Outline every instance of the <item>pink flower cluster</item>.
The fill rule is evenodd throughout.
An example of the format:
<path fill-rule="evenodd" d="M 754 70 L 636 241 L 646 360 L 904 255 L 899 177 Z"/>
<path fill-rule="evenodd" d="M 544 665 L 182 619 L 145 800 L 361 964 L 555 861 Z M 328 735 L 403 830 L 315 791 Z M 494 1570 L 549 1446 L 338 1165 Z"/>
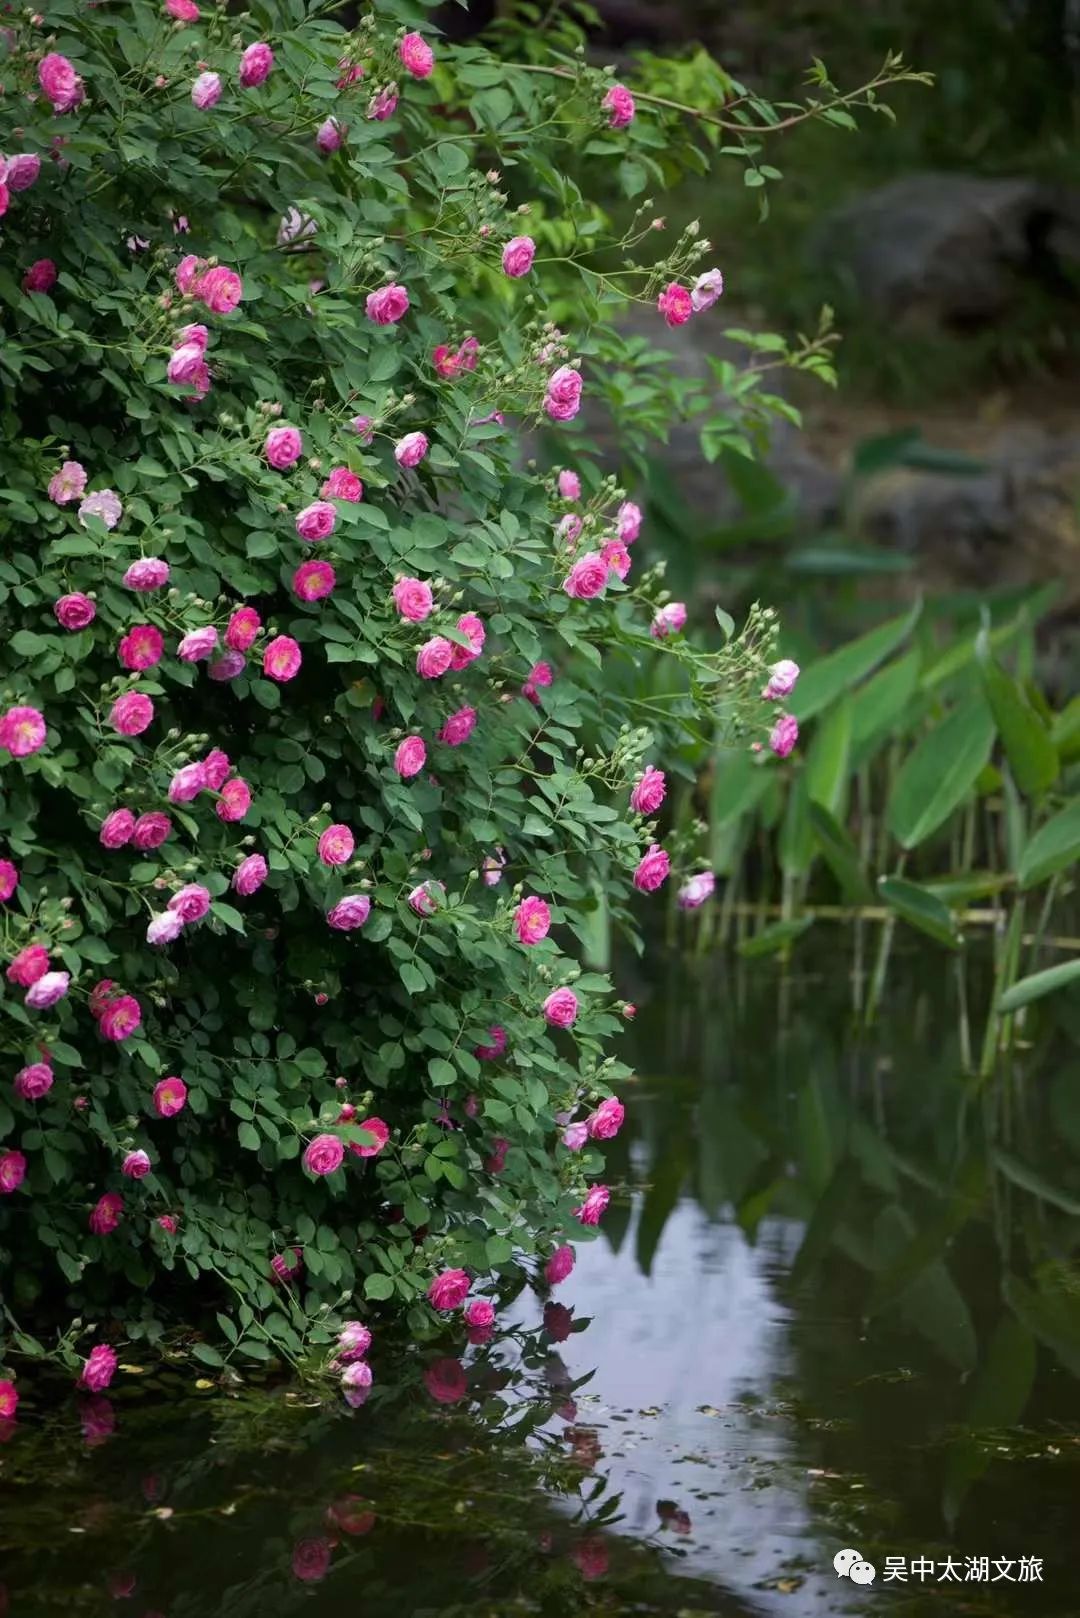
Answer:
<path fill-rule="evenodd" d="M 698 277 L 693 287 L 689 289 L 674 281 L 668 284 L 658 296 L 657 308 L 669 327 L 681 326 L 690 320 L 693 314 L 709 309 L 723 293 L 723 278 L 721 272 L 714 268 Z"/>
<path fill-rule="evenodd" d="M 175 336 L 173 350 L 167 366 L 167 379 L 170 384 L 186 387 L 192 390 L 188 397 L 201 398 L 209 391 L 211 384 L 211 374 L 205 357 L 209 336 L 206 325 L 195 323 L 187 325 Z"/>
<path fill-rule="evenodd" d="M 224 315 L 233 312 L 243 297 L 243 284 L 240 276 L 236 271 L 220 265 L 209 265 L 207 261 L 190 254 L 182 259 L 175 269 L 175 283 L 183 295 L 201 302 L 213 313 Z"/>

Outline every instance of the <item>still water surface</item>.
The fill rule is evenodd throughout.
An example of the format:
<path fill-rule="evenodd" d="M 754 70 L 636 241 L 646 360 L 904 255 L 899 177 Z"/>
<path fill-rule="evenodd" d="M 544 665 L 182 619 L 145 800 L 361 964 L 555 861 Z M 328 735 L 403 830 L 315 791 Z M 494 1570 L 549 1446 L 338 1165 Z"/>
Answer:
<path fill-rule="evenodd" d="M 633 1038 L 638 1075 L 624 1131 L 609 1149 L 609 1181 L 619 1188 L 596 1242 L 579 1246 L 577 1270 L 551 1299 L 524 1287 L 502 1310 L 509 1334 L 485 1347 L 375 1367 L 379 1393 L 363 1410 L 327 1409 L 287 1385 L 223 1396 L 186 1369 L 119 1377 L 110 1400 L 27 1399 L 0 1452 L 0 1615 L 112 1614 L 159 1618 L 310 1614 L 312 1618 L 445 1618 L 468 1614 L 854 1614 L 1080 1614 L 1070 1539 L 1080 1499 L 1080 1076 L 1069 1002 L 1045 1017 L 1012 1073 L 978 1089 L 961 1077 L 952 981 L 917 956 L 898 964 L 882 1023 L 869 1035 L 854 1030 L 844 960 L 811 964 L 785 980 L 770 963 L 730 971 L 674 965 L 669 980 L 642 987 Z M 833 1556 L 854 1549 L 876 1569 L 870 1586 L 836 1577 Z"/>

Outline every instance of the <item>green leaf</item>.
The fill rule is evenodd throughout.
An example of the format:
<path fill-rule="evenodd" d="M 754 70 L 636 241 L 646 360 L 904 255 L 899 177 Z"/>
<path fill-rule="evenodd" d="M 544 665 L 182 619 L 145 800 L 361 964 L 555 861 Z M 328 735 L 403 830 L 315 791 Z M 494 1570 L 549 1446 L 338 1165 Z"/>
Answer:
<path fill-rule="evenodd" d="M 993 717 L 982 698 L 974 698 L 954 710 L 922 738 L 905 761 L 897 777 L 888 809 L 888 826 L 905 849 L 914 848 L 932 834 L 967 797 L 990 756 L 995 731 Z"/>
<path fill-rule="evenodd" d="M 876 668 L 909 636 L 921 613 L 921 602 L 916 602 L 909 612 L 882 625 L 844 647 L 812 664 L 803 673 L 789 704 L 791 711 L 801 724 L 833 703 L 843 693 L 850 690 Z"/>
<path fill-rule="evenodd" d="M 809 822 L 819 850 L 839 884 L 845 898 L 853 904 L 872 904 L 873 892 L 868 879 L 862 868 L 854 841 L 848 832 L 823 805 L 811 801 L 808 811 Z"/>
<path fill-rule="evenodd" d="M 438 1087 L 444 1087 L 456 1082 L 458 1076 L 455 1067 L 442 1057 L 432 1057 L 428 1064 L 428 1071 L 432 1084 Z"/>
<path fill-rule="evenodd" d="M 811 803 L 822 805 L 834 816 L 842 816 L 847 794 L 852 728 L 852 698 L 847 694 L 838 701 L 819 726 L 809 749 L 806 770 L 808 796 Z"/>
<path fill-rule="evenodd" d="M 1019 864 L 1018 878 L 1020 889 L 1026 890 L 1039 885 L 1074 862 L 1080 855 L 1080 798 L 1049 820 L 1033 834 L 1024 849 Z"/>
<path fill-rule="evenodd" d="M 373 1273 L 366 1278 L 364 1284 L 364 1296 L 371 1300 L 384 1300 L 390 1298 L 394 1292 L 394 1282 L 390 1276 L 379 1273 Z"/>
<path fill-rule="evenodd" d="M 876 740 L 897 720 L 915 693 L 921 664 L 921 654 L 914 650 L 879 670 L 853 697 L 853 744 L 857 749 Z"/>
<path fill-rule="evenodd" d="M 1002 1173 L 1015 1184 L 1032 1193 L 1041 1199 L 1074 1216 L 1080 1217 L 1080 1199 L 1058 1189 L 1018 1159 L 998 1147 L 993 1154 L 993 1160 Z"/>
<path fill-rule="evenodd" d="M 1011 1013 L 1080 979 L 1080 960 L 1073 960 L 1022 978 L 1011 986 L 999 999 L 997 1009 L 1000 1014 Z"/>
<path fill-rule="evenodd" d="M 745 940 L 738 945 L 738 952 L 741 956 L 749 958 L 777 953 L 785 948 L 809 929 L 815 919 L 811 914 L 790 920 L 779 921 L 768 926 L 755 936 Z"/>
<path fill-rule="evenodd" d="M 990 652 L 988 631 L 984 629 L 976 639 L 976 654 L 981 681 L 1017 786 L 1027 796 L 1037 796 L 1046 790 L 1057 778 L 1059 771 L 1058 755 L 1041 717 L 1028 701 L 1020 686 L 993 659 Z"/>
<path fill-rule="evenodd" d="M 198 1342 L 192 1345 L 192 1353 L 194 1358 L 209 1366 L 217 1368 L 222 1367 L 225 1362 L 219 1351 L 206 1343 Z"/>
<path fill-rule="evenodd" d="M 1018 1277 L 1008 1276 L 1003 1285 L 1003 1297 L 1019 1320 L 1036 1337 L 1049 1346 L 1073 1376 L 1080 1377 L 1080 1304 L 1075 1295 L 1057 1290 L 1052 1292 L 1042 1284 L 1037 1292 Z"/>
<path fill-rule="evenodd" d="M 490 1265 L 495 1266 L 510 1262 L 513 1257 L 513 1245 L 507 1238 L 499 1235 L 495 1235 L 488 1238 L 485 1245 L 486 1255 Z"/>
<path fill-rule="evenodd" d="M 891 908 L 908 923 L 950 949 L 958 949 L 961 942 L 951 913 L 941 898 L 916 883 L 898 876 L 890 876 L 879 879 L 878 888 L 880 895 Z"/>

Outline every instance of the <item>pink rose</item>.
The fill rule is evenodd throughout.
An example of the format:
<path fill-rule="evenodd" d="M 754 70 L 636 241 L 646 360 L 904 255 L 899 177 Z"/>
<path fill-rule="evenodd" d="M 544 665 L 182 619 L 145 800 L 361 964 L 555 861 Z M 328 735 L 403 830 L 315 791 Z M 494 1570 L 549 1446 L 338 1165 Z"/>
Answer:
<path fill-rule="evenodd" d="M 122 638 L 118 647 L 118 656 L 122 665 L 130 671 L 139 672 L 156 665 L 162 658 L 164 643 L 161 631 L 155 625 L 137 625 Z"/>
<path fill-rule="evenodd" d="M 241 896 L 249 896 L 260 888 L 268 877 L 268 867 L 266 859 L 261 854 L 251 854 L 241 861 L 232 878 L 232 887 Z"/>
<path fill-rule="evenodd" d="M 441 1311 L 452 1311 L 461 1305 L 468 1293 L 470 1284 L 469 1278 L 465 1271 L 460 1269 L 449 1269 L 442 1272 L 431 1281 L 427 1293 L 428 1298 L 434 1308 Z"/>
<path fill-rule="evenodd" d="M 82 101 L 84 96 L 83 82 L 68 59 L 59 53 L 51 52 L 44 56 L 38 66 L 38 82 L 43 92 L 52 105 L 54 112 L 61 113 L 70 111 Z"/>
<path fill-rule="evenodd" d="M 167 379 L 169 383 L 178 385 L 189 384 L 198 380 L 205 368 L 203 350 L 194 344 L 183 344 L 172 353 L 167 366 Z"/>
<path fill-rule="evenodd" d="M 312 543 L 325 539 L 333 532 L 337 519 L 336 507 L 325 501 L 316 501 L 306 507 L 298 513 L 295 519 L 296 531 L 301 538 Z"/>
<path fill-rule="evenodd" d="M 54 615 L 61 626 L 68 631 L 78 631 L 88 626 L 96 617 L 96 605 L 87 595 L 76 592 L 61 597 L 54 604 Z"/>
<path fill-rule="evenodd" d="M 19 882 L 19 872 L 12 862 L 5 859 L 0 861 L 0 902 L 5 902 L 14 894 Z"/>
<path fill-rule="evenodd" d="M 705 272 L 697 278 L 691 291 L 691 299 L 695 312 L 700 312 L 712 307 L 722 294 L 724 289 L 723 277 L 719 269 L 715 268 Z"/>
<path fill-rule="evenodd" d="M 241 55 L 238 77 L 242 87 L 247 88 L 259 87 L 268 77 L 274 64 L 274 54 L 268 43 L 256 42 L 247 47 Z"/>
<path fill-rule="evenodd" d="M 243 296 L 242 280 L 237 272 L 224 266 L 216 266 L 205 273 L 198 282 L 197 295 L 214 313 L 227 314 L 237 307 Z"/>
<path fill-rule="evenodd" d="M 234 776 L 223 784 L 218 802 L 215 805 L 215 812 L 220 820 L 227 823 L 242 821 L 251 807 L 252 795 L 250 785 L 241 776 Z"/>
<path fill-rule="evenodd" d="M 270 1262 L 270 1270 L 275 1279 L 282 1282 L 290 1280 L 300 1271 L 303 1263 L 303 1257 L 302 1250 L 298 1247 L 293 1247 L 284 1254 L 275 1255 Z"/>
<path fill-rule="evenodd" d="M 519 278 L 527 274 L 532 266 L 536 250 L 535 242 L 528 236 L 519 236 L 511 239 L 504 247 L 502 257 L 502 268 L 508 277 Z"/>
<path fill-rule="evenodd" d="M 609 1565 L 609 1553 L 606 1545 L 599 1537 L 593 1536 L 584 1539 L 572 1549 L 571 1554 L 584 1579 L 591 1581 L 602 1577 L 607 1573 Z"/>
<path fill-rule="evenodd" d="M 508 1041 L 507 1030 L 500 1025 L 492 1025 L 488 1031 L 489 1044 L 475 1047 L 474 1052 L 478 1059 L 485 1060 L 496 1060 L 505 1051 Z"/>
<path fill-rule="evenodd" d="M 346 1321 L 339 1332 L 337 1342 L 339 1351 L 350 1356 L 363 1357 L 368 1351 L 372 1342 L 372 1333 L 360 1321 Z"/>
<path fill-rule="evenodd" d="M 434 53 L 419 33 L 409 32 L 401 39 L 398 46 L 398 54 L 402 63 L 411 76 L 420 79 L 430 76 L 434 66 Z"/>
<path fill-rule="evenodd" d="M 547 1261 L 544 1268 L 544 1278 L 550 1286 L 557 1285 L 569 1277 L 573 1270 L 575 1262 L 575 1253 L 572 1245 L 564 1244 L 556 1248 Z"/>
<path fill-rule="evenodd" d="M 167 911 L 152 915 L 146 930 L 146 940 L 152 947 L 162 947 L 174 941 L 179 937 L 183 927 L 183 920 L 175 911 Z"/>
<path fill-rule="evenodd" d="M 180 261 L 175 270 L 174 275 L 178 290 L 186 296 L 195 296 L 202 276 L 206 268 L 206 261 L 190 253 Z"/>
<path fill-rule="evenodd" d="M 422 462 L 429 450 L 429 440 L 423 432 L 415 431 L 405 435 L 395 444 L 394 456 L 399 465 L 405 468 L 414 468 Z"/>
<path fill-rule="evenodd" d="M 798 740 L 799 730 L 797 722 L 793 716 L 785 714 L 778 719 L 769 734 L 769 745 L 774 754 L 781 758 L 786 758 L 794 748 Z"/>
<path fill-rule="evenodd" d="M 631 558 L 627 549 L 620 540 L 610 540 L 603 545 L 601 553 L 602 559 L 610 571 L 614 573 L 621 582 L 625 580 L 631 568 Z"/>
<path fill-rule="evenodd" d="M 416 657 L 416 672 L 427 680 L 441 677 L 450 669 L 455 647 L 449 640 L 441 636 L 433 636 L 421 646 Z"/>
<path fill-rule="evenodd" d="M 357 1127 L 362 1128 L 371 1139 L 366 1143 L 353 1141 L 349 1143 L 349 1149 L 353 1154 L 362 1158 L 368 1158 L 376 1156 L 384 1149 L 390 1138 L 390 1131 L 388 1125 L 378 1117 L 371 1117 L 360 1120 Z"/>
<path fill-rule="evenodd" d="M 140 1026 L 142 1019 L 141 1008 L 133 995 L 121 994 L 107 1003 L 99 1020 L 99 1028 L 104 1038 L 119 1043 L 130 1037 Z"/>
<path fill-rule="evenodd" d="M 88 1226 L 93 1234 L 102 1235 L 111 1234 L 119 1225 L 123 1212 L 123 1199 L 119 1194 L 110 1192 L 103 1194 L 89 1215 Z"/>
<path fill-rule="evenodd" d="M 324 830 L 318 840 L 318 854 L 323 863 L 332 867 L 347 863 L 353 856 L 355 845 L 354 834 L 346 824 L 334 823 Z"/>
<path fill-rule="evenodd" d="M 191 101 L 198 110 L 208 110 L 218 103 L 222 93 L 222 83 L 219 75 L 215 72 L 207 71 L 199 74 L 194 81 L 191 90 Z"/>
<path fill-rule="evenodd" d="M 693 876 L 679 888 L 677 898 L 679 909 L 692 910 L 698 908 L 711 897 L 715 889 L 715 876 L 710 870 Z"/>
<path fill-rule="evenodd" d="M 623 1105 L 616 1097 L 609 1097 L 602 1101 L 586 1121 L 589 1135 L 592 1139 L 605 1141 L 614 1138 L 622 1127 L 626 1110 Z"/>
<path fill-rule="evenodd" d="M 376 324 L 384 325 L 396 323 L 404 316 L 410 305 L 409 295 L 405 287 L 394 282 L 370 294 L 366 298 L 366 316 Z"/>
<path fill-rule="evenodd" d="M 486 632 L 482 621 L 476 613 L 467 613 L 460 616 L 456 626 L 459 633 L 465 635 L 469 642 L 468 648 L 453 642 L 452 649 L 452 667 L 459 672 L 481 655 L 486 639 Z"/>
<path fill-rule="evenodd" d="M 789 696 L 794 689 L 800 673 L 799 665 L 790 659 L 783 659 L 770 666 L 768 681 L 762 692 L 762 697 L 767 700 L 780 700 Z"/>
<path fill-rule="evenodd" d="M 335 1135 L 323 1134 L 314 1138 L 307 1147 L 303 1155 L 303 1166 L 312 1174 L 318 1176 L 326 1176 L 336 1171 L 341 1166 L 344 1155 L 344 1149 L 341 1139 Z"/>
<path fill-rule="evenodd" d="M 155 1222 L 157 1226 L 170 1236 L 175 1236 L 178 1231 L 178 1222 L 175 1216 L 167 1214 L 157 1217 Z M 151 1618 L 151 1615 L 146 1615 L 146 1618 Z"/>
<path fill-rule="evenodd" d="M 358 1357 L 342 1372 L 342 1386 L 350 1403 L 356 1405 L 364 1402 L 373 1382 L 373 1373 L 370 1365 Z"/>
<path fill-rule="evenodd" d="M 551 419 L 561 421 L 573 419 L 579 413 L 582 388 L 582 380 L 579 372 L 569 366 L 562 366 L 557 369 L 548 380 L 543 405 L 545 412 Z"/>
<path fill-rule="evenodd" d="M 27 189 L 35 184 L 39 176 L 41 164 L 41 158 L 35 153 L 14 154 L 9 160 L 4 183 L 9 190 L 17 193 Z"/>
<path fill-rule="evenodd" d="M 321 600 L 332 594 L 336 584 L 336 571 L 330 563 L 317 560 L 310 560 L 300 564 L 293 575 L 293 589 L 299 600 L 313 602 Z"/>
<path fill-rule="evenodd" d="M 558 475 L 557 486 L 560 497 L 566 500 L 579 500 L 581 496 L 581 487 L 580 480 L 577 474 L 570 470 L 561 470 Z"/>
<path fill-rule="evenodd" d="M 139 816 L 134 827 L 133 841 L 136 848 L 142 851 L 151 850 L 161 845 L 172 833 L 172 821 L 168 815 L 159 811 L 152 811 Z"/>
<path fill-rule="evenodd" d="M 658 844 L 652 844 L 639 862 L 633 877 L 634 886 L 640 891 L 650 893 L 655 891 L 666 881 L 670 868 L 669 855 Z"/>
<path fill-rule="evenodd" d="M 332 469 L 320 490 L 321 496 L 325 499 L 341 499 L 351 503 L 361 502 L 363 495 L 363 484 L 360 478 L 347 467 L 340 466 Z"/>
<path fill-rule="evenodd" d="M 676 282 L 671 282 L 660 294 L 657 301 L 657 307 L 669 327 L 678 327 L 688 322 L 694 312 L 690 291 Z"/>
<path fill-rule="evenodd" d="M 192 0 L 165 0 L 165 7 L 170 16 L 179 21 L 187 23 L 199 20 L 200 12 L 198 5 Z"/>
<path fill-rule="evenodd" d="M 654 814 L 660 807 L 664 801 L 666 793 L 666 778 L 663 772 L 648 764 L 630 793 L 630 806 L 634 812 L 649 815 Z"/>
<path fill-rule="evenodd" d="M 0 1153 L 0 1194 L 11 1194 L 19 1188 L 25 1177 L 27 1165 L 25 1156 L 17 1150 L 8 1150 Z"/>
<path fill-rule="evenodd" d="M 207 660 L 217 647 L 219 639 L 218 631 L 213 625 L 199 627 L 186 633 L 179 642 L 176 653 L 182 661 L 194 662 Z"/>
<path fill-rule="evenodd" d="M 416 735 L 407 736 L 399 745 L 394 755 L 394 767 L 399 776 L 406 779 L 413 777 L 423 768 L 426 761 L 426 747 L 422 738 Z"/>
<path fill-rule="evenodd" d="M 98 518 L 110 532 L 116 527 L 121 518 L 123 511 L 122 503 L 116 493 L 110 488 L 91 492 L 83 498 L 78 509 L 78 517 L 83 526 L 86 526 L 85 519 L 90 516 Z"/>
<path fill-rule="evenodd" d="M 346 895 L 334 905 L 327 914 L 327 922 L 332 929 L 343 931 L 350 931 L 363 927 L 369 917 L 371 908 L 371 899 L 366 895 Z"/>
<path fill-rule="evenodd" d="M 497 844 L 494 855 L 486 855 L 482 863 L 482 870 L 485 886 L 492 887 L 498 885 L 502 877 L 502 870 L 506 863 L 505 851 Z"/>
<path fill-rule="evenodd" d="M 19 1401 L 19 1396 L 14 1382 L 8 1379 L 0 1380 L 0 1423 L 6 1423 L 12 1421 L 16 1414 Z M 0 1611 L 6 1611 L 6 1586 L 5 1589 L 5 1605 Z"/>
<path fill-rule="evenodd" d="M 209 663 L 207 671 L 209 679 L 218 682 L 228 682 L 238 677 L 246 667 L 246 660 L 243 654 L 239 652 L 229 650 Z"/>
<path fill-rule="evenodd" d="M 628 546 L 634 543 L 639 536 L 642 520 L 642 513 L 638 505 L 630 501 L 626 501 L 619 506 L 616 516 L 617 530 L 619 539 Z"/>
<path fill-rule="evenodd" d="M 650 632 L 653 638 L 662 639 L 683 629 L 687 620 L 687 609 L 682 602 L 672 602 L 658 609 L 651 623 Z"/>
<path fill-rule="evenodd" d="M 173 1118 L 185 1108 L 188 1098 L 188 1089 L 183 1079 L 177 1076 L 171 1076 L 163 1079 L 155 1085 L 152 1097 L 155 1112 L 162 1118 Z"/>
<path fill-rule="evenodd" d="M 277 425 L 269 430 L 264 445 L 264 455 L 269 465 L 278 470 L 287 470 L 295 464 L 302 452 L 302 437 L 298 429 L 289 425 Z"/>
<path fill-rule="evenodd" d="M 138 1179 L 146 1177 L 151 1171 L 151 1161 L 147 1153 L 141 1149 L 131 1151 L 126 1154 L 121 1165 L 121 1173 L 129 1178 Z"/>
<path fill-rule="evenodd" d="M 438 735 L 438 740 L 449 746 L 457 747 L 466 742 L 474 731 L 477 720 L 477 710 L 472 707 L 463 707 L 448 717 Z"/>
<path fill-rule="evenodd" d="M 542 941 L 549 933 L 551 922 L 550 908 L 543 899 L 535 896 L 528 896 L 521 901 L 514 911 L 514 926 L 517 938 L 523 945 L 532 946 Z"/>
<path fill-rule="evenodd" d="M 220 791 L 231 771 L 232 766 L 227 754 L 221 748 L 213 748 L 203 762 L 207 788 L 213 791 Z"/>
<path fill-rule="evenodd" d="M 168 583 L 170 576 L 170 567 L 164 560 L 154 557 L 141 559 L 131 564 L 125 572 L 122 581 L 127 588 L 142 592 L 154 591 Z"/>
<path fill-rule="evenodd" d="M 542 1008 L 545 1019 L 550 1025 L 563 1028 L 570 1027 L 576 1020 L 579 1009 L 578 997 L 571 988 L 564 987 L 555 990 L 544 1000 Z"/>
<path fill-rule="evenodd" d="M 588 1139 L 588 1128 L 586 1122 L 576 1122 L 568 1125 L 563 1131 L 561 1138 L 564 1147 L 572 1151 L 578 1151 L 585 1145 Z"/>
<path fill-rule="evenodd" d="M 30 987 L 49 971 L 49 954 L 44 946 L 35 944 L 26 946 L 15 955 L 6 970 L 5 975 L 10 982 L 23 987 Z M 5 895 L 0 887 L 0 897 L 10 897 L 10 893 Z"/>
<path fill-rule="evenodd" d="M 208 913 L 211 903 L 211 898 L 208 890 L 200 884 L 191 883 L 183 886 L 169 899 L 167 906 L 168 910 L 178 914 L 185 926 L 201 919 Z"/>
<path fill-rule="evenodd" d="M 628 126 L 634 120 L 636 108 L 633 97 L 629 90 L 620 83 L 615 83 L 609 89 L 601 101 L 601 107 L 609 113 L 609 126 L 618 129 Z"/>
<path fill-rule="evenodd" d="M 102 1393 L 111 1383 L 117 1367 L 117 1357 L 113 1349 L 106 1345 L 96 1345 L 91 1351 L 85 1362 L 78 1382 L 79 1386 L 93 1393 Z"/>
<path fill-rule="evenodd" d="M 600 594 L 606 586 L 608 575 L 608 567 L 602 556 L 596 552 L 588 552 L 574 562 L 563 582 L 563 589 L 570 597 L 578 599 L 590 599 Z"/>
<path fill-rule="evenodd" d="M 329 154 L 339 149 L 343 141 L 345 132 L 335 117 L 327 117 L 319 127 L 316 136 L 316 144 L 319 150 L 325 154 Z"/>
<path fill-rule="evenodd" d="M 410 891 L 407 901 L 411 909 L 420 916 L 427 917 L 435 915 L 445 900 L 446 892 L 444 884 L 432 879 L 418 885 Z"/>
<path fill-rule="evenodd" d="M 495 1308 L 488 1299 L 475 1299 L 465 1309 L 464 1317 L 466 1324 L 471 1328 L 483 1328 L 490 1327 L 495 1321 Z"/>
<path fill-rule="evenodd" d="M 331 1558 L 331 1544 L 326 1538 L 308 1538 L 299 1540 L 294 1547 L 292 1557 L 292 1568 L 295 1577 L 304 1582 L 319 1582 L 324 1578 L 329 1570 Z"/>
<path fill-rule="evenodd" d="M 550 665 L 546 662 L 539 662 L 532 667 L 526 680 L 521 689 L 522 694 L 535 705 L 539 705 L 539 698 L 538 693 L 540 689 L 550 687 L 553 682 L 554 674 Z"/>
<path fill-rule="evenodd" d="M 73 461 L 65 461 L 58 472 L 53 475 L 47 486 L 48 497 L 59 506 L 65 505 L 76 499 L 81 499 L 85 491 L 88 474 L 80 463 Z"/>
<path fill-rule="evenodd" d="M 556 529 L 557 537 L 572 551 L 583 529 L 582 518 L 575 513 L 568 513 L 559 522 Z"/>
<path fill-rule="evenodd" d="M 349 423 L 350 428 L 359 438 L 361 442 L 366 445 L 372 442 L 374 430 L 374 423 L 370 417 L 362 415 L 352 417 Z"/>
<path fill-rule="evenodd" d="M 52 1069 L 46 1062 L 38 1062 L 24 1067 L 16 1073 L 13 1083 L 14 1094 L 22 1100 L 32 1101 L 42 1098 L 52 1089 L 54 1081 Z"/>
<path fill-rule="evenodd" d="M 399 97 L 397 83 L 391 83 L 376 89 L 369 100 L 366 112 L 366 116 L 369 121 L 387 121 L 395 112 Z"/>
<path fill-rule="evenodd" d="M 445 1356 L 434 1362 L 425 1369 L 423 1378 L 426 1389 L 432 1398 L 443 1404 L 453 1404 L 467 1397 L 467 1379 L 465 1369 L 460 1360 Z"/>
<path fill-rule="evenodd" d="M 151 698 L 144 693 L 131 691 L 123 694 L 114 702 L 110 711 L 110 722 L 119 733 L 129 736 L 136 736 L 144 732 L 151 723 L 154 716 L 154 707 Z"/>
<path fill-rule="evenodd" d="M 279 683 L 288 682 L 296 676 L 301 666 L 302 656 L 298 643 L 290 636 L 280 635 L 269 642 L 264 653 L 262 666 L 264 674 Z"/>
<path fill-rule="evenodd" d="M 55 284 L 58 276 L 57 266 L 51 259 L 40 259 L 31 264 L 25 272 L 22 279 L 22 290 L 28 294 L 47 294 Z"/>
<path fill-rule="evenodd" d="M 261 618 L 257 611 L 248 605 L 237 609 L 231 616 L 224 635 L 225 645 L 234 651 L 244 652 L 248 650 L 256 638 L 262 626 Z"/>
<path fill-rule="evenodd" d="M 437 374 L 444 379 L 449 379 L 456 375 L 459 368 L 459 359 L 457 354 L 452 352 L 447 345 L 438 345 L 432 352 L 433 364 Z"/>
<path fill-rule="evenodd" d="M 135 816 L 131 810 L 125 807 L 116 809 L 107 815 L 99 830 L 99 841 L 105 849 L 114 850 L 124 846 L 132 839 L 135 827 Z"/>
<path fill-rule="evenodd" d="M 395 605 L 402 618 L 412 622 L 421 622 L 432 612 L 434 603 L 431 588 L 427 583 L 411 577 L 400 577 L 395 582 L 392 593 Z"/>
<path fill-rule="evenodd" d="M 604 1185 L 594 1185 L 588 1192 L 581 1206 L 572 1212 L 582 1225 L 593 1226 L 597 1225 L 610 1200 L 610 1189 Z"/>

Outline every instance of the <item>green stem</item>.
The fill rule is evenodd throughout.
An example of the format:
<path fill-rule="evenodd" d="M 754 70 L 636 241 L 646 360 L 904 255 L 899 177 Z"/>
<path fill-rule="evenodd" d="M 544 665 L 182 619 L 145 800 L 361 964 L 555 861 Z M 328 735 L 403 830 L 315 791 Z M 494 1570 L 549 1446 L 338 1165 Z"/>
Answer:
<path fill-rule="evenodd" d="M 865 1024 L 868 1028 L 875 1019 L 884 985 L 890 956 L 895 926 L 895 916 L 891 911 L 883 921 L 879 944 L 866 1005 Z M 895 875 L 899 877 L 903 875 L 907 860 L 907 851 L 903 850 L 898 860 Z"/>

